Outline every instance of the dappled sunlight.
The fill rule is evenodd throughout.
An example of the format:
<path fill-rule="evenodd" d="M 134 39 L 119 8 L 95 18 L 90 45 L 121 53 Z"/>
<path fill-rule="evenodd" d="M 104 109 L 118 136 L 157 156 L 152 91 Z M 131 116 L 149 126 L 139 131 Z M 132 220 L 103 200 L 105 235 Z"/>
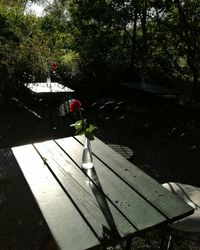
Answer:
<path fill-rule="evenodd" d="M 53 2 L 53 0 L 45 0 L 44 3 L 33 3 L 35 2 L 28 1 L 27 6 L 26 4 L 25 14 L 33 14 L 37 16 L 35 17 L 41 17 L 45 15 L 45 10 L 44 10 L 47 5 Z"/>

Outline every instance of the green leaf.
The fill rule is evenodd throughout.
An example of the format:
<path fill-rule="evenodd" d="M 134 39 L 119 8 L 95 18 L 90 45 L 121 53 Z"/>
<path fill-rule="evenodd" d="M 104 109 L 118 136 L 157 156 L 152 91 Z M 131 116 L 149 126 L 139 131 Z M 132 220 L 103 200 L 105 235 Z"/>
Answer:
<path fill-rule="evenodd" d="M 93 132 L 94 132 L 95 129 L 96 131 L 97 127 L 92 124 L 89 124 L 89 127 L 87 129 L 88 131 Z"/>
<path fill-rule="evenodd" d="M 94 140 L 94 130 L 95 130 L 98 128 L 92 124 L 88 125 L 90 126 L 85 130 L 85 135 L 88 139 L 93 140 Z"/>
<path fill-rule="evenodd" d="M 89 132 L 90 131 L 85 131 L 85 136 L 90 140 L 94 140 L 94 136 L 93 133 Z"/>
<path fill-rule="evenodd" d="M 81 120 L 77 120 L 79 121 L 76 121 L 74 125 L 75 125 L 75 129 L 77 130 L 83 127 L 83 121 Z"/>
<path fill-rule="evenodd" d="M 79 120 L 75 122 L 75 124 L 70 125 L 73 126 L 74 126 L 76 131 L 76 134 L 83 134 L 84 132 L 84 121 L 83 120 Z"/>
<path fill-rule="evenodd" d="M 96 128 L 97 130 L 97 127 L 92 124 L 90 124 L 88 128 L 85 129 L 86 125 L 86 119 L 82 120 L 79 120 L 75 122 L 76 123 L 69 125 L 75 127 L 76 133 L 75 131 L 76 135 L 81 135 L 85 133 L 85 135 L 88 139 L 93 140 L 94 140 L 94 136 L 93 133 Z"/>

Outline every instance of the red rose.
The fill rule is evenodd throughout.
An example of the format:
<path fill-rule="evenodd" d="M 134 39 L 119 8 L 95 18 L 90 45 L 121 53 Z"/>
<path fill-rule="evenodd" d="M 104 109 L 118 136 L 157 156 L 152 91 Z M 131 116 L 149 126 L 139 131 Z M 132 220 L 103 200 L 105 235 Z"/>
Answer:
<path fill-rule="evenodd" d="M 54 62 L 51 63 L 51 68 L 52 70 L 56 70 L 58 67 L 58 63 Z"/>
<path fill-rule="evenodd" d="M 69 103 L 69 111 L 73 113 L 76 112 L 76 111 L 81 109 L 81 102 L 78 100 L 74 99 L 70 101 L 72 102 Z"/>

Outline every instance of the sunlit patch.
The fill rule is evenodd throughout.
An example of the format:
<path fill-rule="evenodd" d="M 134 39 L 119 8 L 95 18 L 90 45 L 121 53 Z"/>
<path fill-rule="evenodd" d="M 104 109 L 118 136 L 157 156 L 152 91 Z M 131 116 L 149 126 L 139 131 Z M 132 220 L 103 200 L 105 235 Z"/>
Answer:
<path fill-rule="evenodd" d="M 26 14 L 34 14 L 38 17 L 44 16 L 45 13 L 44 10 L 47 6 L 48 4 L 52 4 L 53 0 L 47 0 L 42 4 L 40 4 L 34 3 L 30 1 L 29 0 L 26 6 L 25 13 Z"/>
<path fill-rule="evenodd" d="M 37 16 L 38 17 L 43 16 L 44 14 L 44 7 L 38 4 L 34 3 L 27 5 L 25 12 L 27 14 L 33 14 Z"/>

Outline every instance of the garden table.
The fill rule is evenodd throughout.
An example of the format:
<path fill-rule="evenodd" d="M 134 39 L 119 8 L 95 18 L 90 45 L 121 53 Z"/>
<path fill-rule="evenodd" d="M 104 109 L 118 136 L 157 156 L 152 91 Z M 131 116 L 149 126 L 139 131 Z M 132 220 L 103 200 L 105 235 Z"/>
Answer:
<path fill-rule="evenodd" d="M 180 92 L 174 89 L 166 88 L 168 87 L 159 86 L 154 84 L 143 82 L 122 82 L 121 85 L 127 87 L 127 88 L 135 90 L 143 93 L 150 94 L 155 96 L 166 97 L 170 97 L 175 98 Z"/>
<path fill-rule="evenodd" d="M 42 117 L 47 117 L 46 119 L 48 120 L 51 128 L 49 132 L 51 133 L 52 129 L 53 128 L 57 128 L 61 125 L 59 125 L 59 119 L 61 111 L 65 112 L 65 108 L 66 102 L 67 101 L 72 98 L 72 96 L 75 91 L 72 89 L 56 82 L 53 82 L 49 81 L 51 82 L 47 82 L 31 83 L 25 84 L 25 87 L 29 89 L 31 93 L 35 98 L 35 102 L 40 108 L 40 112 L 42 113 Z M 65 117 L 68 113 L 64 113 Z"/>
<path fill-rule="evenodd" d="M 65 99 L 71 97 L 71 95 L 74 91 L 74 90 L 70 88 L 56 82 L 39 82 L 37 83 L 31 83 L 25 84 L 25 87 L 29 89 L 34 96 L 35 96 L 37 100 L 45 100 L 48 105 L 53 105 L 56 103 L 57 106 L 62 103 Z"/>
<path fill-rule="evenodd" d="M 163 187 L 159 183 L 105 144 L 96 137 L 92 144 L 94 168 L 89 170 L 83 170 L 81 167 L 81 160 L 84 141 L 84 136 L 76 136 L 24 145 L 12 148 L 13 153 L 36 200 L 54 238 L 59 248 L 73 250 L 107 247 L 130 239 L 134 236 L 140 234 L 144 231 L 166 223 L 174 221 L 193 213 L 193 209 L 179 198 Z"/>
<path fill-rule="evenodd" d="M 25 85 L 28 89 L 30 89 L 33 93 L 38 94 L 42 94 L 55 93 L 53 94 L 62 93 L 71 93 L 75 91 L 70 88 L 56 82 L 40 82 L 38 83 L 29 83 Z"/>

